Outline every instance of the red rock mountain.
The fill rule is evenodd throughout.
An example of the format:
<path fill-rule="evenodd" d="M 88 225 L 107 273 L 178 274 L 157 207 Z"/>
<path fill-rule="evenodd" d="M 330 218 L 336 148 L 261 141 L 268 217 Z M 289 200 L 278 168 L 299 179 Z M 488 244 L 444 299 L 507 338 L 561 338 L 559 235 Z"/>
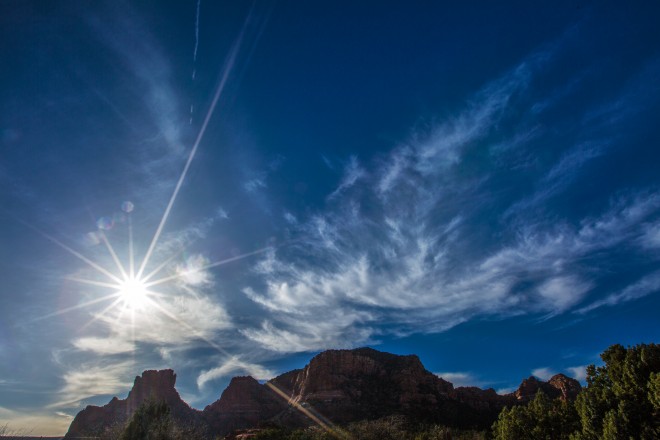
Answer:
<path fill-rule="evenodd" d="M 109 426 L 126 421 L 140 404 L 150 398 L 165 401 L 170 407 L 173 418 L 180 422 L 202 424 L 211 434 L 223 435 L 235 430 L 259 426 L 264 423 L 272 423 L 289 427 L 306 426 L 316 423 L 332 423 L 337 424 L 398 414 L 458 427 L 488 427 L 504 406 L 524 403 L 533 398 L 540 389 L 553 398 L 573 399 L 581 389 L 578 382 L 563 375 L 557 375 L 545 383 L 533 377 L 524 380 L 518 390 L 511 394 L 499 395 L 492 389 L 483 390 L 475 387 L 457 387 L 426 370 L 416 355 L 402 356 L 381 352 L 368 348 L 352 350 L 328 350 L 316 356 L 302 369 L 290 371 L 262 384 L 251 377 L 234 377 L 217 401 L 200 411 L 191 408 L 182 400 L 174 387 L 176 376 L 172 370 L 146 371 L 135 379 L 135 384 L 125 400 L 114 398 L 104 407 L 89 406 L 80 412 L 73 421 L 65 438 L 97 435 Z"/>
<path fill-rule="evenodd" d="M 142 375 L 135 378 L 134 384 L 126 399 L 121 400 L 115 397 L 107 404 L 102 407 L 90 405 L 77 414 L 70 426 L 65 438 L 72 438 L 94 436 L 99 434 L 109 427 L 117 423 L 125 422 L 142 403 L 150 399 L 166 402 L 170 409 L 172 416 L 179 421 L 194 422 L 200 418 L 199 411 L 192 408 L 181 399 L 175 388 L 176 374 L 170 369 L 156 371 L 152 370 L 144 371 Z"/>

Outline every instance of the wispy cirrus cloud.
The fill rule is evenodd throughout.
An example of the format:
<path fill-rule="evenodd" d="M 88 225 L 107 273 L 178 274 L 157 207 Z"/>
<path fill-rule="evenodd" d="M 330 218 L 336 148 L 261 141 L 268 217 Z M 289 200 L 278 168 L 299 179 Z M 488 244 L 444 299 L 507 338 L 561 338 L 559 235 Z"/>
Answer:
<path fill-rule="evenodd" d="M 365 171 L 359 164 L 358 160 L 356 156 L 351 156 L 348 162 L 345 167 L 343 176 L 341 181 L 338 186 L 328 197 L 333 198 L 337 196 L 342 192 L 355 185 L 357 181 L 365 176 Z"/>
<path fill-rule="evenodd" d="M 529 189 L 497 185 L 511 179 L 511 172 L 528 173 L 505 166 L 505 158 L 532 149 L 539 136 L 538 121 L 516 117 L 518 107 L 533 101 L 531 85 L 538 67 L 553 60 L 551 54 L 536 55 L 478 92 L 459 115 L 413 136 L 370 167 L 351 161 L 331 198 L 331 207 L 293 224 L 300 239 L 290 246 L 270 252 L 254 269 L 255 281 L 243 293 L 266 313 L 260 325 L 240 330 L 245 336 L 268 349 L 281 352 L 310 351 L 327 348 L 346 347 L 377 341 L 381 334 L 404 335 L 419 332 L 439 332 L 478 316 L 501 318 L 525 314 L 552 317 L 574 309 L 600 288 L 599 267 L 585 262 L 616 250 L 623 244 L 634 244 L 651 229 L 642 227 L 660 210 L 660 197 L 654 189 L 638 189 L 610 197 L 609 206 L 582 218 L 540 218 L 532 209 L 566 193 L 596 158 L 606 157 L 612 146 L 601 134 L 591 138 L 582 134 L 579 141 L 537 164 L 543 171 Z M 502 226 L 495 237 L 487 236 L 494 230 L 489 221 Z M 627 297 L 638 295 L 629 291 Z"/>
<path fill-rule="evenodd" d="M 0 407 L 0 427 L 7 427 L 7 432 L 2 432 L 9 438 L 21 438 L 35 436 L 50 436 L 54 432 L 66 432 L 73 418 L 73 416 L 65 412 L 44 410 L 40 411 L 15 409 Z"/>
<path fill-rule="evenodd" d="M 220 378 L 224 378 L 231 375 L 249 375 L 259 380 L 266 380 L 275 377 L 275 372 L 258 364 L 245 361 L 238 356 L 233 356 L 223 360 L 218 367 L 203 371 L 199 375 L 197 379 L 197 384 L 199 388 L 204 387 L 206 383 Z"/>
<path fill-rule="evenodd" d="M 132 384 L 126 380 L 130 376 L 133 365 L 130 361 L 115 363 L 109 362 L 105 365 L 101 366 L 86 364 L 66 372 L 63 377 L 64 384 L 58 393 L 58 401 L 50 405 L 49 408 L 75 408 L 80 406 L 81 402 L 88 398 L 103 395 L 114 395 L 119 392 L 126 390 Z"/>
<path fill-rule="evenodd" d="M 645 276 L 616 293 L 613 293 L 584 307 L 580 308 L 577 312 L 581 313 L 585 313 L 600 307 L 607 306 L 611 306 L 641 298 L 660 291 L 660 271 L 655 271 Z"/>

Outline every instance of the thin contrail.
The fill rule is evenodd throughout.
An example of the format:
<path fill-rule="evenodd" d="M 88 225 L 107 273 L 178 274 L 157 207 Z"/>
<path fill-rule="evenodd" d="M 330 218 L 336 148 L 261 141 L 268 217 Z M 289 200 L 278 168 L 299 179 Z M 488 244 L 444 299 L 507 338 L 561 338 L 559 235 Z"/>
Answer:
<path fill-rule="evenodd" d="M 201 0 L 198 0 L 197 5 L 196 11 L 195 32 L 195 42 L 193 56 L 193 61 L 192 80 L 194 83 L 196 76 L 196 62 L 199 43 L 199 30 L 200 10 Z M 191 105 L 190 110 L 189 124 L 192 125 L 193 121 L 194 107 L 195 106 Z"/>
<path fill-rule="evenodd" d="M 194 81 L 196 74 L 196 68 L 195 63 L 196 63 L 199 41 L 199 30 L 200 10 L 201 0 L 198 0 L 197 5 L 196 12 L 195 35 L 195 43 L 193 57 L 193 67 L 192 78 Z M 191 111 L 192 113 L 192 108 Z"/>
<path fill-rule="evenodd" d="M 235 63 L 236 58 L 242 42 L 248 22 L 246 21 L 238 38 L 232 48 L 224 68 L 212 102 L 206 115 L 200 130 L 181 175 L 177 183 L 163 216 L 137 274 L 139 280 L 147 265 L 167 219 L 186 176 L 213 113 Z"/>

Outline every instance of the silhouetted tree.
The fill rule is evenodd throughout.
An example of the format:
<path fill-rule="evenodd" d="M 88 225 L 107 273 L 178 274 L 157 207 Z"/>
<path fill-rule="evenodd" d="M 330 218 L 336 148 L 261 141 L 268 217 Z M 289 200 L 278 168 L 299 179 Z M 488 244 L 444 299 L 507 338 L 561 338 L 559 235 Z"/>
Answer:
<path fill-rule="evenodd" d="M 140 405 L 132 416 L 121 434 L 120 440 L 167 440 L 172 439 L 172 423 L 170 415 L 170 410 L 165 402 L 149 399 Z"/>

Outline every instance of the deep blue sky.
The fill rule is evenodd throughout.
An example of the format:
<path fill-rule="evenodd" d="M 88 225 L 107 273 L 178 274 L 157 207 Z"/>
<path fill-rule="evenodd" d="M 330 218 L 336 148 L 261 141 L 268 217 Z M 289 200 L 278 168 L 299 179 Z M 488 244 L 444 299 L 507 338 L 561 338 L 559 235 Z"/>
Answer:
<path fill-rule="evenodd" d="M 650 1 L 627 5 L 610 2 L 412 2 L 202 2 L 194 2 L 4 2 L 0 9 L 0 403 L 0 423 L 34 427 L 34 434 L 62 434 L 78 409 L 126 395 L 134 376 L 149 368 L 175 368 L 182 397 L 199 409 L 215 400 L 233 375 L 252 374 L 261 380 L 303 365 L 320 350 L 366 346 L 402 354 L 417 353 L 427 368 L 456 383 L 510 390 L 531 373 L 543 378 L 560 371 L 578 378 L 608 345 L 657 341 L 660 280 L 660 127 L 660 37 L 658 4 Z M 147 252 L 151 255 L 142 277 L 164 263 L 146 303 L 137 307 L 106 284 L 123 277 L 109 250 L 129 273 L 129 223 L 133 231 L 136 273 Z M 148 252 L 169 201 L 173 204 L 152 251 Z M 175 199 L 172 194 L 189 158 L 190 164 Z"/>

